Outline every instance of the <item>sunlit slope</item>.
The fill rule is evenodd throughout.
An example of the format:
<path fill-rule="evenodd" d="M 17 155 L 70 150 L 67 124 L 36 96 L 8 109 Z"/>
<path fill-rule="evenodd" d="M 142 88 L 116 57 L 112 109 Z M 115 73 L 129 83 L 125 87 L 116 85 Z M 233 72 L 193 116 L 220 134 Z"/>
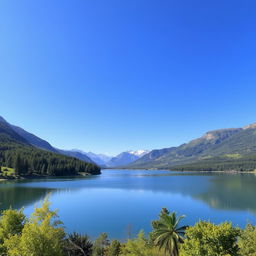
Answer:
<path fill-rule="evenodd" d="M 256 152 L 256 125 L 252 125 L 244 128 L 229 129 L 225 129 L 208 132 L 203 136 L 188 143 L 180 146 L 167 149 L 150 151 L 151 152 L 129 166 L 132 168 L 171 168 L 175 166 L 182 166 L 186 169 L 190 167 L 192 163 L 199 163 L 210 165 L 219 164 L 225 161 L 229 166 L 232 162 L 232 168 L 237 169 L 239 161 L 242 162 L 249 160 L 245 157 L 255 158 L 253 156 Z"/>

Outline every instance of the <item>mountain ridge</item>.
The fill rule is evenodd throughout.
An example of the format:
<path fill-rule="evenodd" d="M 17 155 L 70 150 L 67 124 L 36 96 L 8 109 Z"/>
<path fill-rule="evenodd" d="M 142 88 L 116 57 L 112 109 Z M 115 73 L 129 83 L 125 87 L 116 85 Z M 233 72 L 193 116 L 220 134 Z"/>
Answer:
<path fill-rule="evenodd" d="M 75 151 L 76 150 L 66 150 L 54 148 L 56 149 L 58 153 L 69 156 L 74 157 L 82 161 L 83 161 L 96 164 L 98 164 L 94 162 L 94 161 L 85 154 L 83 153 L 79 150 Z"/>
<path fill-rule="evenodd" d="M 106 164 L 106 167 L 109 168 L 115 168 L 124 165 L 132 163 L 137 160 L 139 159 L 149 152 L 148 150 L 130 150 L 122 152 L 116 156 L 111 158 Z"/>
<path fill-rule="evenodd" d="M 22 177 L 56 176 L 78 175 L 95 174 L 100 174 L 100 168 L 95 164 L 80 160 L 74 157 L 66 156 L 49 150 L 41 149 L 40 147 L 33 145 L 29 141 L 35 142 L 35 138 L 37 138 L 36 142 L 41 144 L 42 140 L 48 146 L 47 142 L 26 131 L 21 128 L 9 124 L 2 116 L 0 119 L 0 167 L 5 167 L 10 168 L 14 171 L 11 174 L 5 175 L 0 171 L 0 177 L 6 179 L 14 179 Z"/>
<path fill-rule="evenodd" d="M 255 154 L 256 156 L 256 123 L 241 128 L 228 128 L 209 131 L 202 136 L 189 142 L 176 147 L 167 148 L 158 150 L 154 150 L 129 165 L 123 167 L 132 168 L 157 168 L 162 169 L 167 168 L 169 169 L 176 166 L 180 166 L 184 165 L 188 166 L 193 163 L 207 159 L 216 157 L 220 157 L 225 155 L 240 154 L 243 156 Z"/>
<path fill-rule="evenodd" d="M 78 151 L 70 150 L 66 150 L 58 149 L 52 146 L 50 143 L 43 139 L 27 131 L 20 127 L 9 123 L 1 116 L 0 117 L 0 122 L 9 126 L 16 133 L 23 138 L 31 145 L 36 147 L 37 148 L 55 153 L 57 153 L 68 156 L 77 158 L 79 160 L 91 163 L 96 163 L 89 158 L 89 157 L 84 154 L 82 154 L 82 151 L 76 150 Z"/>
<path fill-rule="evenodd" d="M 44 140 L 33 134 L 28 132 L 22 128 L 14 125 L 11 125 L 14 131 L 24 138 L 32 145 L 36 147 L 41 149 L 50 151 L 56 153 L 58 152 L 50 143 L 45 140 Z"/>

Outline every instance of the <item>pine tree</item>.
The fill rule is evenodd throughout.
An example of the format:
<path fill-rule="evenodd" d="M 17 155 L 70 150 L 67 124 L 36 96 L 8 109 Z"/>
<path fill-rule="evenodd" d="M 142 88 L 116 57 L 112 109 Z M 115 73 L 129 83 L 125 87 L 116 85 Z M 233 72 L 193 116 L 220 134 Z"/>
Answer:
<path fill-rule="evenodd" d="M 15 175 L 20 175 L 22 171 L 22 165 L 20 155 L 19 153 L 16 157 L 14 165 L 15 173 Z"/>

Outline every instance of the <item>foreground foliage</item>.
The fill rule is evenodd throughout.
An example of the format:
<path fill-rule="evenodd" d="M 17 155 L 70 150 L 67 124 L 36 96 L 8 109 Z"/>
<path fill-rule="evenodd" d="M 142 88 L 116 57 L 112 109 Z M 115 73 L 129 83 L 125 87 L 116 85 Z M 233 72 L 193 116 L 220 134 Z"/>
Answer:
<path fill-rule="evenodd" d="M 71 234 L 68 237 L 65 248 L 69 256 L 89 256 L 92 254 L 93 244 L 87 235 L 81 235 L 75 232 Z"/>
<path fill-rule="evenodd" d="M 190 227 L 182 226 L 178 226 L 184 216 L 177 217 L 175 213 L 170 213 L 167 209 L 163 208 L 158 219 L 152 222 L 152 230 L 148 238 L 142 230 L 135 239 L 130 239 L 126 242 L 122 243 L 117 240 L 110 241 L 106 233 L 102 233 L 93 243 L 87 235 L 83 235 L 76 233 L 66 234 L 56 212 L 51 210 L 47 198 L 43 203 L 41 207 L 35 209 L 34 213 L 27 219 L 22 210 L 9 209 L 2 212 L 0 218 L 0 255 L 3 256 L 179 256 L 256 256 L 256 227 L 249 223 L 244 230 L 233 226 L 227 222 L 217 225 L 207 222 L 201 221 Z"/>
<path fill-rule="evenodd" d="M 47 256 L 53 256 L 51 255 L 59 256 L 63 255 L 63 249 L 65 234 L 64 229 L 60 226 L 62 222 L 58 221 L 56 212 L 49 209 L 49 202 L 45 200 L 41 208 L 37 208 L 34 212 L 30 218 L 25 224 L 20 234 L 16 234 L 11 236 L 7 236 L 4 240 L 4 246 L 7 252 L 7 255 L 14 256 L 27 256 L 29 255 L 34 256 L 38 256 L 42 255 Z"/>
<path fill-rule="evenodd" d="M 136 239 L 131 240 L 131 239 L 128 240 L 125 246 L 124 246 L 120 255 L 123 256 L 152 256 L 156 255 L 153 250 L 154 248 L 152 244 L 147 240 L 143 231 L 141 231 Z"/>
<path fill-rule="evenodd" d="M 184 238 L 186 226 L 183 226 L 179 227 L 180 221 L 186 216 L 183 216 L 177 217 L 175 213 L 171 213 L 165 208 L 163 208 L 161 212 L 158 220 L 152 222 L 153 231 L 151 234 L 151 236 L 153 240 L 155 245 L 164 250 L 166 254 L 173 256 L 178 256 L 179 254 L 179 244 L 183 243 L 184 242 Z"/>
<path fill-rule="evenodd" d="M 187 256 L 196 256 L 194 255 L 201 256 L 207 255 L 214 256 L 238 256 L 239 248 L 236 242 L 241 230 L 237 228 L 233 228 L 231 223 L 223 223 L 219 225 L 215 225 L 211 223 L 207 222 L 198 222 L 194 227 L 189 227 L 186 231 L 186 238 L 183 246 L 182 247 L 182 255 Z"/>
<path fill-rule="evenodd" d="M 238 243 L 240 249 L 240 253 L 241 255 L 245 255 L 256 256 L 256 227 L 250 224 L 248 224 L 245 229 L 241 231 L 241 234 Z"/>

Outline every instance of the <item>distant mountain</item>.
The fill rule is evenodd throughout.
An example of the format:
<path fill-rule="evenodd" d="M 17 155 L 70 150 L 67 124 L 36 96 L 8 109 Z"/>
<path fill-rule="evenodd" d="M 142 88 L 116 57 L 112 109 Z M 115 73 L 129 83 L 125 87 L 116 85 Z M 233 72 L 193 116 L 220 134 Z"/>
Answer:
<path fill-rule="evenodd" d="M 117 156 L 110 159 L 111 160 L 106 163 L 107 168 L 108 167 L 117 167 L 129 164 L 139 159 L 149 152 L 145 150 L 138 150 L 136 151 L 131 151 L 123 152 L 118 155 Z"/>
<path fill-rule="evenodd" d="M 104 155 L 106 154 L 98 154 L 90 152 L 86 153 L 85 153 L 92 161 L 101 166 L 104 166 L 104 168 L 107 164 L 112 158 L 112 156 Z"/>
<path fill-rule="evenodd" d="M 153 161 L 161 158 L 161 156 L 163 156 L 174 149 L 174 147 L 170 148 L 158 149 L 153 150 L 146 154 L 138 160 L 130 164 L 131 167 L 135 166 L 135 168 L 138 167 L 139 169 L 141 165 L 142 167 L 143 169 L 145 165 L 146 167 L 148 162 L 148 166 L 150 169 L 150 165 Z"/>
<path fill-rule="evenodd" d="M 66 150 L 56 149 L 59 153 L 65 155 L 69 156 L 74 157 L 80 160 L 91 163 L 96 163 L 90 159 L 86 154 L 79 150 Z"/>
<path fill-rule="evenodd" d="M 75 156 L 82 160 L 80 156 L 85 156 L 89 157 L 92 161 L 100 166 L 105 168 L 110 167 L 116 167 L 121 165 L 128 164 L 138 159 L 148 153 L 150 151 L 145 150 L 129 151 L 123 152 L 114 157 L 103 154 L 98 154 L 91 152 L 84 152 L 80 150 L 75 149 L 67 152 L 74 157 L 76 153 L 77 155 Z M 66 153 L 63 150 L 62 153 Z"/>
<path fill-rule="evenodd" d="M 185 167 L 182 169 L 190 169 L 190 165 L 199 166 L 207 165 L 211 162 L 212 165 L 219 163 L 218 166 L 225 161 L 228 163 L 235 162 L 235 159 L 251 156 L 253 159 L 256 154 L 256 123 L 242 128 L 222 129 L 208 132 L 203 136 L 179 147 L 174 147 L 158 150 L 154 150 L 126 167 L 133 168 L 171 168 L 179 166 L 180 168 Z"/>
<path fill-rule="evenodd" d="M 114 157 L 107 163 L 107 167 L 116 167 L 126 165 L 137 160 L 138 158 L 139 160 L 139 157 L 135 155 L 128 152 L 125 152 L 121 153 L 115 157 Z"/>
<path fill-rule="evenodd" d="M 138 150 L 134 151 L 130 150 L 132 151 L 126 151 L 129 153 L 133 155 L 135 155 L 139 157 L 139 158 L 142 157 L 150 152 L 149 150 Z"/>

